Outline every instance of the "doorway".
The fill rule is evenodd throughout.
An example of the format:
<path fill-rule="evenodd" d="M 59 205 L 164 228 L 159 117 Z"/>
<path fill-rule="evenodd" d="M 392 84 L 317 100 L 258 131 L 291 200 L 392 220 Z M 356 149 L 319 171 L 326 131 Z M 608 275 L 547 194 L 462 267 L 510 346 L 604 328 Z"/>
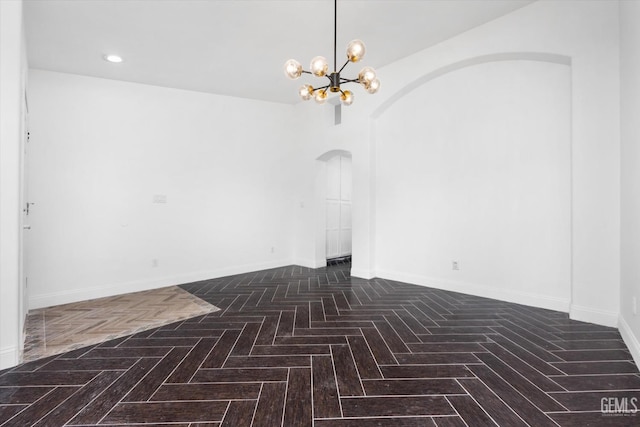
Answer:
<path fill-rule="evenodd" d="M 29 106 L 28 102 L 27 91 L 25 90 L 22 98 L 21 147 L 22 152 L 20 162 L 20 203 L 22 210 L 21 222 L 22 228 L 20 238 L 20 249 L 19 275 L 20 279 L 19 302 L 20 336 L 25 333 L 24 324 L 29 309 L 28 280 L 28 268 L 29 240 L 30 220 L 29 216 L 30 212 L 30 208 L 34 205 L 29 198 L 29 161 L 29 146 L 30 141 L 29 118 Z M 24 348 L 24 342 L 20 343 Z"/>
<path fill-rule="evenodd" d="M 350 259 L 352 247 L 352 168 L 351 157 L 342 154 L 333 156 L 326 161 L 326 193 L 325 206 L 326 210 L 325 255 L 328 264 L 341 260 Z"/>

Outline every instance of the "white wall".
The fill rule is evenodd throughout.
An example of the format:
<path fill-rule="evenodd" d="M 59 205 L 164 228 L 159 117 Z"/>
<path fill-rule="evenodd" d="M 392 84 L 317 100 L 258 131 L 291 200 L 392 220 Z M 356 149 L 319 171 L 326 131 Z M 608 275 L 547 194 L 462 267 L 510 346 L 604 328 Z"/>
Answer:
<path fill-rule="evenodd" d="M 32 308 L 290 264 L 292 260 L 293 170 L 291 116 L 291 106 L 37 70 L 30 71 L 30 95 L 31 139 L 29 192 L 35 204 L 31 218 L 29 273 L 30 304 Z M 166 203 L 152 203 L 155 195 L 166 196 Z"/>
<path fill-rule="evenodd" d="M 638 114 L 640 110 L 640 26 L 640 2 L 627 0 L 620 2 L 621 110 L 621 267 L 620 330 L 637 363 L 640 364 L 640 317 L 633 310 L 634 299 L 640 298 L 640 131 Z"/>
<path fill-rule="evenodd" d="M 521 54 L 546 58 L 562 58 L 571 64 L 571 200 L 571 300 L 570 313 L 572 318 L 615 326 L 618 317 L 620 272 L 620 197 L 619 94 L 618 3 L 610 1 L 541 1 L 532 4 L 378 70 L 382 85 L 380 92 L 372 97 L 359 88 L 353 89 L 356 97 L 354 105 L 343 109 L 342 125 L 327 128 L 327 132 L 317 136 L 311 135 L 300 153 L 304 161 L 299 170 L 306 175 L 306 182 L 300 183 L 297 188 L 313 189 L 315 159 L 324 152 L 335 149 L 351 151 L 353 162 L 353 263 L 352 274 L 361 277 L 373 277 L 387 263 L 386 254 L 376 244 L 377 226 L 386 226 L 377 216 L 376 162 L 381 158 L 376 151 L 379 121 L 390 107 L 434 75 L 444 74 L 462 63 L 477 63 L 479 58 L 493 58 L 516 57 Z M 323 122 L 317 106 L 309 104 L 300 108 L 300 121 L 312 125 Z M 310 209 L 299 209 L 298 224 L 313 224 L 315 212 Z M 405 265 L 405 274 L 420 276 L 423 260 L 415 260 L 412 265 Z M 310 259 L 311 244 L 300 243 L 296 259 Z M 300 227 L 303 231 L 297 240 L 316 239 L 310 227 Z M 359 67 L 347 66 L 345 76 L 356 73 Z M 375 49 L 370 45 L 367 57 L 375 58 Z M 484 283 L 480 278 L 468 277 L 470 283 Z M 495 131 L 500 132 L 500 123 L 495 123 Z M 362 65 L 369 64 L 366 56 Z M 532 303 L 527 298 L 521 303 Z"/>
<path fill-rule="evenodd" d="M 376 129 L 376 218 L 377 275 L 519 302 L 564 311 L 569 311 L 571 284 L 570 184 L 571 162 L 570 67 L 564 64 L 514 60 L 471 65 L 428 81 L 399 100 L 378 119 Z M 454 260 L 459 270 L 452 270 Z"/>
<path fill-rule="evenodd" d="M 1 1 L 0 6 L 0 370 L 18 363 L 22 347 L 22 334 L 24 315 L 21 302 L 23 290 L 21 284 L 21 196 L 20 192 L 24 111 L 23 106 L 26 65 L 26 51 L 22 23 L 22 1 Z"/>

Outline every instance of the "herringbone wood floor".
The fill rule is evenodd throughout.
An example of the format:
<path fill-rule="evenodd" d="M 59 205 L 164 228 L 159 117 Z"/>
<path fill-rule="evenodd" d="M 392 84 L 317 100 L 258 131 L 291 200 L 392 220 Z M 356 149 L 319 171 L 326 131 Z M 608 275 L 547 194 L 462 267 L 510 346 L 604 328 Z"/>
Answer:
<path fill-rule="evenodd" d="M 640 425 L 640 416 L 601 413 L 602 398 L 617 398 L 618 403 L 640 397 L 640 375 L 617 330 L 570 320 L 566 314 L 379 279 L 370 280 L 350 279 L 347 264 L 315 270 L 293 266 L 183 285 L 185 289 L 223 310 L 26 364 L 0 372 L 0 422 L 12 426 L 90 426 L 94 425 L 251 426 L 364 426 L 579 426 Z"/>

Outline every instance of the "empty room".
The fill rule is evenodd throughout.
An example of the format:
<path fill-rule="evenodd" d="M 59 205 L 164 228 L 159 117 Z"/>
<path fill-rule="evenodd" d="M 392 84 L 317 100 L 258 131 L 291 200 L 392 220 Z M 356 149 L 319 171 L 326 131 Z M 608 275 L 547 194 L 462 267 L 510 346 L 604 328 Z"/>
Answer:
<path fill-rule="evenodd" d="M 640 0 L 0 0 L 0 426 L 170 426 L 191 427 L 640 426 L 640 320 L 637 303 L 640 289 Z"/>

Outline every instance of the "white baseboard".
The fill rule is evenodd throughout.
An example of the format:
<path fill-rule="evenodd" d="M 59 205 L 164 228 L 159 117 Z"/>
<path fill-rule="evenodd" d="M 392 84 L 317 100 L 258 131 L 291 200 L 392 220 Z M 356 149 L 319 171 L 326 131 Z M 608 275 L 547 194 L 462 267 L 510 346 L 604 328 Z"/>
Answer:
<path fill-rule="evenodd" d="M 505 289 L 467 282 L 446 280 L 386 270 L 376 270 L 376 276 L 381 278 L 403 282 L 412 284 L 457 292 L 504 301 L 530 306 L 559 311 L 568 313 L 570 301 L 568 299 L 525 292 L 514 291 Z"/>
<path fill-rule="evenodd" d="M 617 327 L 619 314 L 618 312 L 612 312 L 599 309 L 572 304 L 569 313 L 571 319 L 611 327 Z"/>
<path fill-rule="evenodd" d="M 295 259 L 293 262 L 294 265 L 298 265 L 304 267 L 314 269 L 319 268 L 326 267 L 326 259 L 322 260 L 302 259 Z"/>
<path fill-rule="evenodd" d="M 4 369 L 12 367 L 18 364 L 20 360 L 20 354 L 18 346 L 11 346 L 0 349 L 0 369 Z"/>
<path fill-rule="evenodd" d="M 618 328 L 623 339 L 630 351 L 636 366 L 640 366 L 640 342 L 633 332 L 631 328 L 622 315 L 620 315 L 618 321 Z"/>
<path fill-rule="evenodd" d="M 377 276 L 368 269 L 357 269 L 352 267 L 351 272 L 351 276 L 368 280 L 372 279 Z"/>
<path fill-rule="evenodd" d="M 282 260 L 226 267 L 213 270 L 190 273 L 180 275 L 127 282 L 89 288 L 67 290 L 63 291 L 37 295 L 29 295 L 29 309 L 34 309 L 117 295 L 121 294 L 155 289 L 198 281 L 216 278 L 291 265 L 291 259 Z"/>

